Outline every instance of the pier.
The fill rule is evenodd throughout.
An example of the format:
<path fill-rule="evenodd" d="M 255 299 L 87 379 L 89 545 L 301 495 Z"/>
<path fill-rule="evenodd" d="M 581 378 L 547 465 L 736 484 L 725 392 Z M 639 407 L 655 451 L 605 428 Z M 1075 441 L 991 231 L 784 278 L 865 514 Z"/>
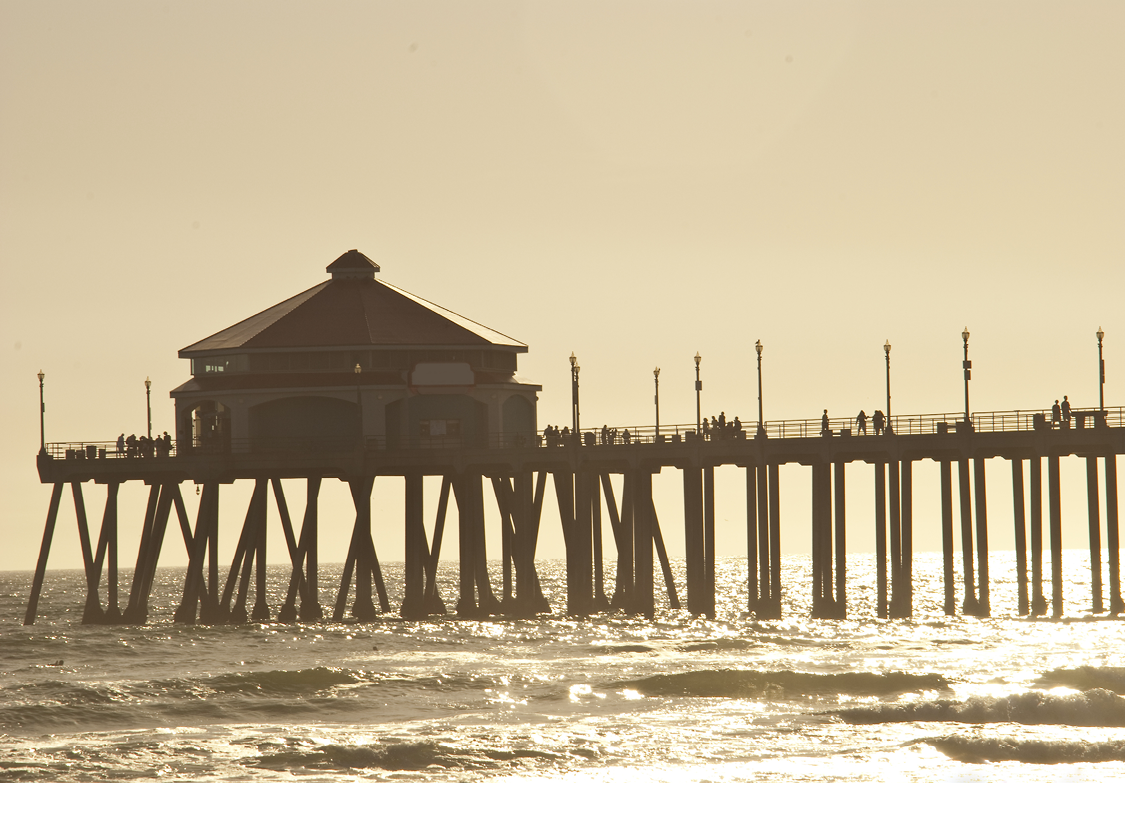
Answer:
<path fill-rule="evenodd" d="M 43 427 L 37 463 L 40 480 L 53 486 L 24 624 L 33 625 L 65 490 L 74 504 L 87 591 L 83 622 L 142 624 L 168 527 L 178 525 L 188 557 L 176 622 L 372 620 L 378 617 L 586 615 L 608 609 L 654 618 L 657 587 L 663 584 L 670 607 L 715 617 L 715 469 L 731 465 L 745 470 L 747 611 L 764 620 L 781 616 L 781 466 L 810 469 L 813 618 L 845 618 L 848 586 L 846 492 L 871 485 L 846 482 L 845 465 L 860 462 L 874 471 L 878 618 L 913 616 L 914 462 L 939 463 L 945 614 L 991 616 L 986 459 L 1009 459 L 1015 520 L 1015 564 L 1019 616 L 1064 616 L 1060 458 L 1086 459 L 1092 613 L 1115 616 L 1125 611 L 1120 589 L 1117 456 L 1125 452 L 1125 408 L 1103 406 L 1058 415 L 1042 411 L 970 412 L 968 404 L 968 330 L 965 338 L 965 410 L 957 413 L 890 416 L 889 351 L 887 416 L 880 413 L 870 435 L 851 420 L 758 421 L 755 425 L 654 425 L 580 430 L 577 366 L 572 357 L 573 423 L 563 433 L 536 428 L 536 385 L 517 376 L 516 358 L 527 346 L 376 279 L 379 266 L 353 249 L 328 267 L 331 279 L 179 352 L 192 363 L 192 379 L 175 390 L 177 436 L 154 442 L 47 442 Z M 405 494 L 403 599 L 389 598 L 372 533 L 372 489 L 377 478 L 400 480 Z M 340 584 L 328 598 L 320 586 L 318 504 L 324 479 L 347 482 L 355 515 Z M 558 510 L 566 559 L 566 611 L 552 610 L 540 587 L 535 561 L 543 512 Z M 121 484 L 136 481 L 149 489 L 130 588 L 119 588 L 118 498 Z M 266 584 L 267 516 L 274 510 L 280 519 L 291 574 L 284 602 L 271 608 Z M 242 531 L 228 561 L 218 544 L 222 486 L 253 480 L 250 504 L 236 509 Z M 458 587 L 439 587 L 437 574 L 450 500 L 457 504 Z M 652 483 L 667 470 L 683 480 L 682 507 L 656 506 Z M 106 487 L 96 545 L 85 506 L 89 484 Z M 303 518 L 291 517 L 282 481 L 303 481 L 307 492 Z M 665 541 L 659 514 L 683 510 L 684 541 Z M 189 517 L 181 491 L 186 482 L 201 490 L 196 518 Z M 486 512 L 499 512 L 500 541 L 486 540 Z M 425 506 L 425 477 L 441 481 L 437 506 Z M 486 558 L 489 547 L 501 553 L 499 584 L 494 584 Z M 686 587 L 675 587 L 673 559 L 683 558 Z M 606 586 L 606 561 L 615 557 L 613 588 Z M 961 586 L 957 587 L 954 555 L 961 551 Z M 548 480 L 558 505 L 545 507 Z M 953 537 L 954 511 L 959 516 L 960 547 Z"/>

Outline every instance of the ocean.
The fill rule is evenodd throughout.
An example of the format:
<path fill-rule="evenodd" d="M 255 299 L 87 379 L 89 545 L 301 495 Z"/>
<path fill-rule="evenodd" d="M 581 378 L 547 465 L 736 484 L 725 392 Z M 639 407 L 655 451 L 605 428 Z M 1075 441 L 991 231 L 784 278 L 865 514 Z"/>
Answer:
<path fill-rule="evenodd" d="M 36 625 L 21 625 L 32 574 L 0 571 L 0 781 L 26 783 L 314 782 L 483 783 L 514 785 L 669 785 L 819 782 L 916 783 L 1104 782 L 1125 779 L 1125 622 L 1090 615 L 1088 553 L 1065 553 L 1067 619 L 1034 621 L 1017 616 L 1010 554 L 993 552 L 992 619 L 942 615 L 941 554 L 916 554 L 915 616 L 906 622 L 875 619 L 874 557 L 849 555 L 849 619 L 842 621 L 811 620 L 808 557 L 783 557 L 784 618 L 760 622 L 745 613 L 745 559 L 720 557 L 717 566 L 718 616 L 712 621 L 669 610 L 658 583 L 656 620 L 605 613 L 578 620 L 566 617 L 564 562 L 547 558 L 537 563 L 543 589 L 556 612 L 530 620 L 461 621 L 451 616 L 413 622 L 389 615 L 376 622 L 186 626 L 171 623 L 183 582 L 180 569 L 158 570 L 147 626 L 81 626 L 83 582 L 79 571 L 49 571 Z M 329 610 L 341 564 L 323 564 L 321 601 Z M 289 575 L 280 567 L 270 574 L 271 607 L 275 615 Z M 441 572 L 442 595 L 450 609 L 456 600 L 455 563 Z M 383 565 L 392 599 L 401 599 L 401 563 Z"/>

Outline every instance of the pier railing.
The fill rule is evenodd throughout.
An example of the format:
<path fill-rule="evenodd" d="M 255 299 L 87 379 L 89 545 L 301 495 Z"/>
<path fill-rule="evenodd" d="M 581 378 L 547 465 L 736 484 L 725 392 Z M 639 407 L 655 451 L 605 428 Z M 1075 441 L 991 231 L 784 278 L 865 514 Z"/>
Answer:
<path fill-rule="evenodd" d="M 141 460 L 189 454 L 298 454 L 416 452 L 490 449 L 550 448 L 660 443 L 742 441 L 757 437 L 757 423 L 710 425 L 697 432 L 695 423 L 654 426 L 620 426 L 583 429 L 578 434 L 513 432 L 468 436 L 394 437 L 375 435 L 348 438 L 332 437 L 265 438 L 226 440 L 220 438 L 196 439 L 191 448 L 179 448 L 174 441 L 163 446 L 119 450 L 116 440 L 56 442 L 46 443 L 45 450 L 50 458 L 80 461 Z M 1072 409 L 1069 423 L 1053 422 L 1050 411 L 1036 410 L 973 412 L 970 416 L 971 430 L 976 433 L 1045 430 L 1086 430 L 1097 427 L 1125 427 L 1125 406 L 1105 409 Z M 881 431 L 901 435 L 939 434 L 970 430 L 964 423 L 964 412 L 893 416 Z M 813 438 L 825 435 L 823 418 L 807 420 L 768 420 L 762 427 L 767 439 Z M 869 418 L 863 432 L 855 418 L 830 418 L 826 426 L 832 437 L 876 436 L 875 426 Z"/>

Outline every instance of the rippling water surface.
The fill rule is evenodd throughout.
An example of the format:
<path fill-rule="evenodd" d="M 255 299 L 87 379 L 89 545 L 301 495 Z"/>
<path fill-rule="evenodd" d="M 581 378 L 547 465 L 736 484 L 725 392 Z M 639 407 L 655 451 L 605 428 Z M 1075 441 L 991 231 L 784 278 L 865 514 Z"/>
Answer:
<path fill-rule="evenodd" d="M 786 558 L 784 619 L 761 623 L 745 615 L 745 564 L 737 559 L 718 562 L 719 615 L 713 622 L 662 609 L 655 621 L 605 614 L 575 621 L 558 614 L 528 621 L 400 621 L 189 627 L 170 623 L 183 579 L 178 569 L 159 572 L 147 626 L 82 627 L 82 577 L 76 572 L 49 572 L 37 625 L 21 625 L 31 575 L 0 572 L 0 782 L 321 781 L 649 783 L 839 781 L 902 782 L 999 781 L 1105 781 L 1125 777 L 1125 624 L 1091 616 L 1085 553 L 1067 553 L 1069 619 L 1033 622 L 1015 616 L 1015 587 L 1002 581 L 992 586 L 992 619 L 942 616 L 940 556 L 916 555 L 915 618 L 902 623 L 874 619 L 873 562 L 859 555 L 849 562 L 849 620 L 835 623 L 809 619 L 807 559 Z M 565 610 L 563 562 L 546 559 L 539 564 L 540 579 L 556 611 Z M 278 571 L 269 584 L 274 613 L 288 575 Z M 455 601 L 456 574 L 447 572 L 442 585 L 447 605 Z M 324 565 L 322 587 L 332 588 L 340 565 Z M 393 599 L 401 564 L 385 568 Z"/>

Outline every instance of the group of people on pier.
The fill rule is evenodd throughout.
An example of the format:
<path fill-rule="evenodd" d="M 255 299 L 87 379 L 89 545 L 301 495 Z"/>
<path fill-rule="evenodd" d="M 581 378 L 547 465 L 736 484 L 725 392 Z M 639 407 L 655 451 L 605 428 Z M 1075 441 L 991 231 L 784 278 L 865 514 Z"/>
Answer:
<path fill-rule="evenodd" d="M 1052 425 L 1062 425 L 1066 427 L 1070 427 L 1071 415 L 1071 406 L 1066 395 L 1064 395 L 1061 406 L 1059 400 L 1055 400 L 1051 410 L 1052 418 Z"/>
<path fill-rule="evenodd" d="M 702 422 L 701 431 L 704 439 L 721 439 L 744 438 L 742 424 L 738 416 L 734 417 L 733 421 L 727 422 L 724 412 L 720 412 L 719 417 L 712 416 L 709 421 L 705 417 Z"/>
<path fill-rule="evenodd" d="M 167 431 L 162 435 L 158 434 L 154 437 L 138 437 L 132 434 L 127 437 L 122 433 L 117 439 L 116 444 L 117 456 L 129 459 L 136 458 L 169 457 L 173 446 L 172 438 Z"/>
<path fill-rule="evenodd" d="M 893 433 L 889 420 L 881 410 L 876 410 L 870 418 L 873 431 L 876 436 Z M 856 430 L 857 435 L 867 435 L 868 416 L 862 408 L 855 418 Z M 827 409 L 824 409 L 821 421 L 821 436 L 831 436 L 832 432 Z"/>

